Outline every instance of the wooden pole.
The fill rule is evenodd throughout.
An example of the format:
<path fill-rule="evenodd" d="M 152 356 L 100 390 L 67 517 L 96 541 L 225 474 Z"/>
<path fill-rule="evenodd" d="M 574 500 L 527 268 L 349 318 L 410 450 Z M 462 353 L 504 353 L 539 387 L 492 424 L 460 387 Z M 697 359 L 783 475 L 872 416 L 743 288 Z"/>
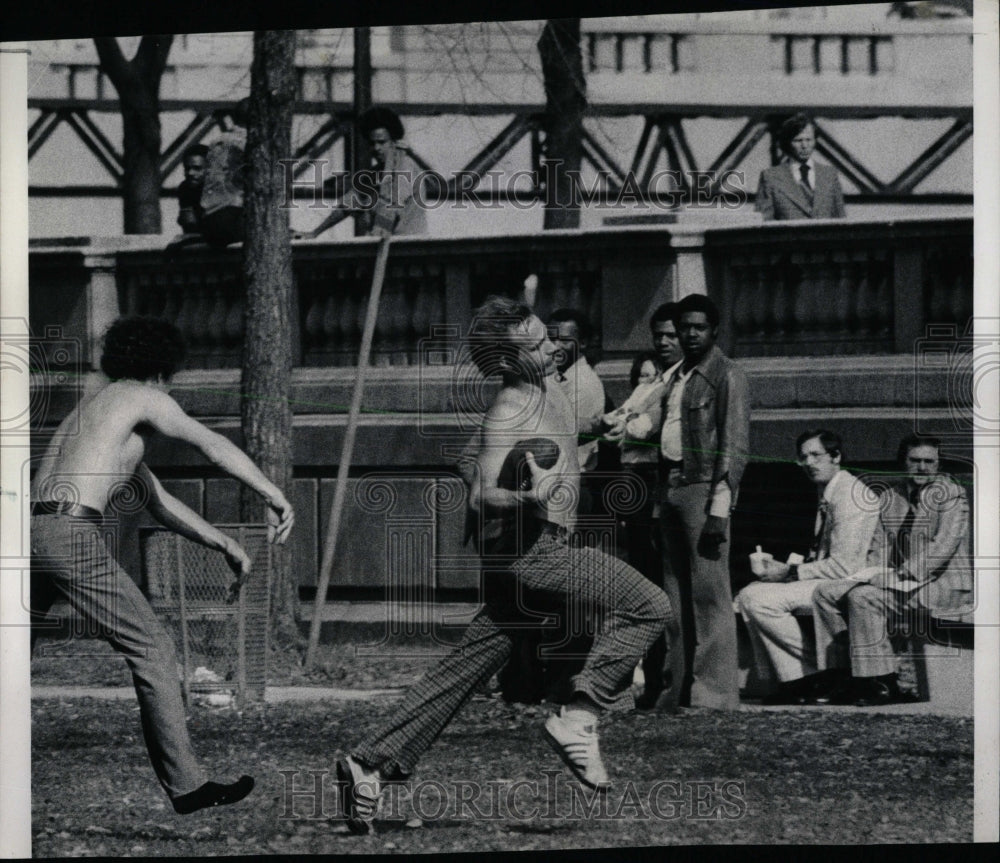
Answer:
<path fill-rule="evenodd" d="M 362 133 L 358 120 L 372 105 L 371 27 L 355 27 L 353 33 L 354 58 L 353 67 L 353 96 L 354 118 L 350 143 L 351 151 L 349 169 L 354 177 L 361 171 L 367 171 L 371 166 L 372 152 L 367 136 Z M 359 212 L 354 215 L 355 236 L 366 235 L 367 227 Z"/>
<path fill-rule="evenodd" d="M 366 373 L 368 367 L 378 313 L 379 301 L 385 274 L 391 235 L 386 235 L 380 240 L 373 276 L 362 340 L 359 353 L 357 372 L 337 476 L 334 499 L 327 530 L 307 650 L 304 665 L 306 671 L 311 670 L 320 633 L 322 613 L 331 575 L 348 481 L 348 475 L 358 423 Z"/>

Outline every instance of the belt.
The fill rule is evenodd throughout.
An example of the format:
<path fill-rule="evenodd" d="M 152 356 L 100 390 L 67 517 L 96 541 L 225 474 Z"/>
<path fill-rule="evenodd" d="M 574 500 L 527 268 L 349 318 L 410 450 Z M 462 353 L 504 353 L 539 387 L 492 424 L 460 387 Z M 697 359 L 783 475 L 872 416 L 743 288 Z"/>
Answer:
<path fill-rule="evenodd" d="M 664 472 L 668 472 L 672 470 L 683 470 L 683 462 L 678 460 L 672 460 L 661 457 L 659 464 L 662 471 Z"/>
<path fill-rule="evenodd" d="M 95 509 L 75 502 L 67 502 L 39 501 L 31 504 L 31 515 L 52 514 L 61 514 L 76 518 L 84 519 L 101 526 L 105 520 L 103 514 Z"/>
<path fill-rule="evenodd" d="M 534 521 L 539 527 L 539 535 L 553 537 L 559 539 L 567 539 L 569 531 L 565 526 L 547 520 L 537 519 Z"/>

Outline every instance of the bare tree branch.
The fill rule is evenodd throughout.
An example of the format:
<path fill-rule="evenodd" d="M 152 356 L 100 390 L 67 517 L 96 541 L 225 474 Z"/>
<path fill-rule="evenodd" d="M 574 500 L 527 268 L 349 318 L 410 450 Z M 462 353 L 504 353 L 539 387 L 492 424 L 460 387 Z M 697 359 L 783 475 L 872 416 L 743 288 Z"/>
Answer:
<path fill-rule="evenodd" d="M 119 91 L 122 86 L 126 86 L 126 82 L 133 72 L 130 65 L 123 55 L 120 45 L 115 37 L 95 37 L 94 41 L 102 69 L 108 76 Z"/>
<path fill-rule="evenodd" d="M 154 36 L 143 36 L 133 62 L 137 65 L 144 77 L 155 77 L 156 81 L 162 76 L 173 41 L 173 35 L 158 35 Z"/>

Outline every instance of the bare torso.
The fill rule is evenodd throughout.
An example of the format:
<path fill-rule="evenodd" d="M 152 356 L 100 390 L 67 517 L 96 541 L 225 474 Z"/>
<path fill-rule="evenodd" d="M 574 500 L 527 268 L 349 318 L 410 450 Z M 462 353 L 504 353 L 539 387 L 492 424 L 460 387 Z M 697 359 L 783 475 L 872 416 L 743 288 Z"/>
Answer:
<path fill-rule="evenodd" d="M 36 471 L 31 490 L 32 501 L 68 501 L 82 504 L 101 512 L 106 508 L 112 490 L 133 476 L 144 455 L 149 428 L 144 426 L 147 400 L 152 386 L 130 381 L 121 381 L 110 384 L 94 395 L 83 400 L 60 424 Z"/>
<path fill-rule="evenodd" d="M 550 439 L 558 445 L 565 460 L 565 468 L 561 475 L 561 482 L 567 489 L 546 506 L 532 507 L 532 514 L 537 517 L 570 527 L 575 519 L 580 483 L 579 463 L 577 453 L 577 426 L 575 413 L 568 399 L 558 386 L 547 386 L 544 390 L 528 385 L 503 387 L 488 415 L 483 440 L 484 446 L 496 451 L 489 454 L 487 461 L 495 466 L 501 463 L 510 449 L 520 440 L 537 437 Z M 496 472 L 486 468 L 487 482 L 495 482 Z"/>

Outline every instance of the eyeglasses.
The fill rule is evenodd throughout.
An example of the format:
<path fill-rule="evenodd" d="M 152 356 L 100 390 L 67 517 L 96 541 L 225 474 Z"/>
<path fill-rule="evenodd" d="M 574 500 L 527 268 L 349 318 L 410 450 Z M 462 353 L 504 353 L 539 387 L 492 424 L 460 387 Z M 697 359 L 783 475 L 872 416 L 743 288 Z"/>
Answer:
<path fill-rule="evenodd" d="M 797 460 L 799 464 L 805 464 L 812 460 L 820 460 L 824 457 L 832 459 L 832 457 L 827 451 L 812 451 L 814 452 L 800 453 Z"/>

